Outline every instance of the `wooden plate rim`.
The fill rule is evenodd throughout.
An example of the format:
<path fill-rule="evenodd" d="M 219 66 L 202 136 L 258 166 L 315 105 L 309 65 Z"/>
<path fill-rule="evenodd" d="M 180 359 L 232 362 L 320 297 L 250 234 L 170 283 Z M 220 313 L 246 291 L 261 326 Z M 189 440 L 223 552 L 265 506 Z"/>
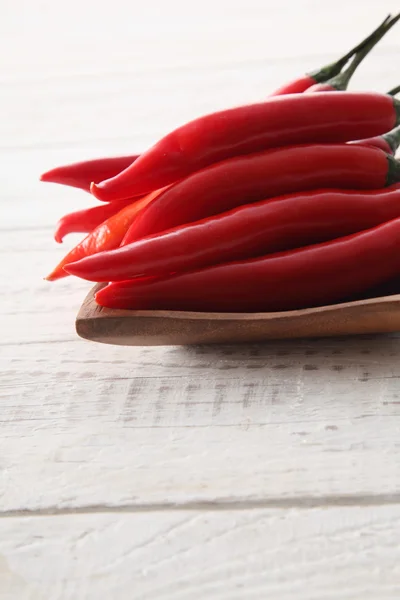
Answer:
<path fill-rule="evenodd" d="M 400 294 L 396 294 L 388 296 L 382 296 L 359 300 L 304 309 L 276 312 L 246 313 L 225 313 L 157 310 L 128 310 L 104 308 L 96 304 L 94 298 L 96 292 L 104 286 L 104 284 L 97 284 L 89 291 L 78 312 L 77 319 L 134 318 L 146 317 L 159 318 L 170 318 L 186 320 L 229 321 L 266 320 L 270 319 L 279 320 L 289 318 L 305 316 L 327 314 L 351 308 L 358 308 L 380 306 L 388 304 L 400 303 Z"/>

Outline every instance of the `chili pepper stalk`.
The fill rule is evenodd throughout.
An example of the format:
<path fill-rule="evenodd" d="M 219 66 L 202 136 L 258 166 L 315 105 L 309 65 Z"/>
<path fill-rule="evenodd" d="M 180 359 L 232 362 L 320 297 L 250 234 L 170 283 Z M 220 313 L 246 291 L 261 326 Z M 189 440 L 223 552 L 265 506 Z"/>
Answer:
<path fill-rule="evenodd" d="M 392 89 L 388 92 L 386 93 L 389 95 L 396 96 L 400 91 L 400 85 Z"/>
<path fill-rule="evenodd" d="M 359 52 L 357 52 L 347 69 L 325 82 L 318 83 L 310 87 L 305 93 L 311 93 L 325 91 L 343 91 L 347 89 L 351 79 L 358 67 L 369 54 L 371 51 L 386 34 L 400 19 L 400 12 L 398 15 L 385 21 L 376 31 L 371 37 L 371 38 Z"/>
<path fill-rule="evenodd" d="M 391 148 L 393 155 L 395 154 L 400 146 L 400 125 L 389 132 L 383 135 L 382 137 L 390 148 Z"/>
<path fill-rule="evenodd" d="M 293 93 L 302 93 L 315 84 L 323 83 L 338 75 L 347 64 L 351 58 L 364 49 L 364 48 L 373 38 L 380 29 L 391 19 L 390 13 L 383 22 L 368 36 L 360 43 L 339 59 L 338 60 L 323 67 L 307 74 L 284 85 L 270 95 L 272 96 L 289 94 Z"/>

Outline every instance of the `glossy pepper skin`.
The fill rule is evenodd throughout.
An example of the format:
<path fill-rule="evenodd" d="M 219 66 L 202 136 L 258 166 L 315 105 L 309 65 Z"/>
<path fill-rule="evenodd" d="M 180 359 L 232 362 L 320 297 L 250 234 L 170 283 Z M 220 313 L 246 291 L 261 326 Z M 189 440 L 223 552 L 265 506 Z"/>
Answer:
<path fill-rule="evenodd" d="M 132 225 L 123 241 L 124 245 L 153 234 L 230 210 L 241 205 L 285 194 L 321 188 L 362 189 L 377 189 L 400 180 L 400 171 L 398 163 L 378 149 L 347 144 L 333 145 L 317 145 L 290 147 L 236 158 L 214 165 L 196 173 L 176 184 L 157 197 L 141 214 Z"/>
<path fill-rule="evenodd" d="M 357 140 L 348 143 L 354 145 L 358 145 L 376 148 L 381 150 L 386 153 L 394 156 L 395 151 L 386 140 L 384 136 L 376 136 L 363 140 Z"/>
<path fill-rule="evenodd" d="M 120 211 L 125 207 L 133 203 L 136 199 L 128 199 L 123 201 L 108 203 L 69 213 L 63 216 L 58 222 L 55 229 L 54 238 L 57 243 L 62 243 L 64 237 L 71 233 L 89 233 L 98 226 L 113 215 Z"/>
<path fill-rule="evenodd" d="M 368 230 L 320 244 L 245 261 L 228 263 L 199 270 L 157 279 L 142 279 L 110 284 L 96 294 L 96 302 L 105 307 L 140 310 L 175 310 L 207 312 L 255 312 L 282 311 L 329 304 L 337 302 L 354 294 L 363 292 L 400 274 L 400 218 Z"/>
<path fill-rule="evenodd" d="M 236 156 L 262 151 L 269 148 L 308 143 L 336 143 L 380 135 L 393 128 L 400 118 L 400 102 L 391 96 L 373 93 L 335 92 L 337 93 L 299 94 L 273 97 L 263 103 L 245 106 L 211 114 L 193 121 L 177 129 L 161 140 L 124 171 L 112 178 L 91 186 L 92 193 L 100 200 L 111 201 L 129 197 L 154 190 L 181 179 L 198 170 L 214 163 Z"/>
<path fill-rule="evenodd" d="M 309 74 L 311 75 L 306 74 L 298 78 L 283 85 L 276 90 L 270 95 L 271 97 L 276 96 L 293 94 L 298 93 L 303 93 L 312 86 L 316 83 L 320 73 L 323 80 L 331 78 L 325 74 L 325 70 L 321 69 L 320 71 L 316 71 L 315 75 Z"/>
<path fill-rule="evenodd" d="M 48 171 L 41 175 L 40 180 L 46 182 L 61 184 L 67 186 L 78 188 L 88 192 L 90 191 L 90 186 L 93 181 L 98 182 L 113 177 L 128 167 L 138 159 L 139 155 L 131 155 L 127 156 L 94 159 L 70 164 L 57 167 Z"/>
<path fill-rule="evenodd" d="M 63 259 L 45 279 L 49 281 L 53 281 L 68 276 L 68 273 L 64 270 L 64 266 L 69 263 L 102 251 L 113 249 L 118 247 L 132 222 L 144 207 L 154 198 L 155 192 L 130 204 L 103 222 L 97 227 L 66 255 Z"/>
<path fill-rule="evenodd" d="M 390 188 L 360 192 L 351 190 L 321 190 L 293 194 L 244 206 L 222 214 L 143 239 L 124 247 L 94 255 L 66 267 L 69 273 L 93 281 L 122 281 L 137 277 L 162 276 L 172 273 L 195 270 L 217 264 L 245 259 L 325 241 L 367 229 L 400 216 L 400 183 Z"/>
<path fill-rule="evenodd" d="M 352 57 L 364 49 L 366 45 L 370 42 L 380 29 L 391 20 L 391 15 L 388 15 L 378 28 L 376 29 L 359 44 L 353 48 L 347 53 L 335 62 L 321 68 L 285 84 L 272 93 L 271 96 L 283 95 L 297 93 L 302 93 L 315 84 L 321 83 L 325 82 L 338 75 Z"/>

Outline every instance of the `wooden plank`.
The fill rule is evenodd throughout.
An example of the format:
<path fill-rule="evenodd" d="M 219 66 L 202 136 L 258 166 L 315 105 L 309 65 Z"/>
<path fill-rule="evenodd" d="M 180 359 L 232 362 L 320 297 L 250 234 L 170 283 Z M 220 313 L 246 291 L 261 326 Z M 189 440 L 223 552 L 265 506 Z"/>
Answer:
<path fill-rule="evenodd" d="M 100 598 L 154 600 L 184 600 L 227 600 L 271 598 L 307 600 L 397 600 L 400 594 L 400 506 L 342 508 L 326 507 L 309 510 L 284 511 L 263 509 L 236 511 L 169 511 L 134 514 L 90 514 L 44 517 L 0 519 L 0 595 L 3 600 L 46 600 L 53 597 L 59 600 L 96 600 Z"/>
<path fill-rule="evenodd" d="M 2 415 L 0 447 L 4 484 L 0 492 L 1 511 L 106 505 L 138 505 L 233 501 L 264 500 L 272 504 L 309 502 L 324 496 L 354 499 L 363 495 L 397 499 L 400 485 L 399 432 L 399 338 L 380 336 L 370 338 L 287 342 L 263 345 L 179 348 L 118 348 L 81 342 L 30 344 L 17 348 L 0 346 Z"/>

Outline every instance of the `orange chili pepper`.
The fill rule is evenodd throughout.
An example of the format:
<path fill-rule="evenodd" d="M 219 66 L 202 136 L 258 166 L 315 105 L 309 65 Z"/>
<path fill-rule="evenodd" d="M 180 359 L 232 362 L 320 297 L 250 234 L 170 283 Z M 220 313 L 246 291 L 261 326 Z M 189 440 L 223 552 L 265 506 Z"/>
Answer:
<path fill-rule="evenodd" d="M 76 246 L 71 250 L 45 279 L 49 281 L 53 281 L 70 275 L 64 269 L 65 265 L 100 252 L 117 248 L 120 244 L 131 224 L 144 207 L 148 205 L 161 191 L 161 189 L 151 193 L 127 206 L 115 214 L 98 226 L 90 233 Z"/>

